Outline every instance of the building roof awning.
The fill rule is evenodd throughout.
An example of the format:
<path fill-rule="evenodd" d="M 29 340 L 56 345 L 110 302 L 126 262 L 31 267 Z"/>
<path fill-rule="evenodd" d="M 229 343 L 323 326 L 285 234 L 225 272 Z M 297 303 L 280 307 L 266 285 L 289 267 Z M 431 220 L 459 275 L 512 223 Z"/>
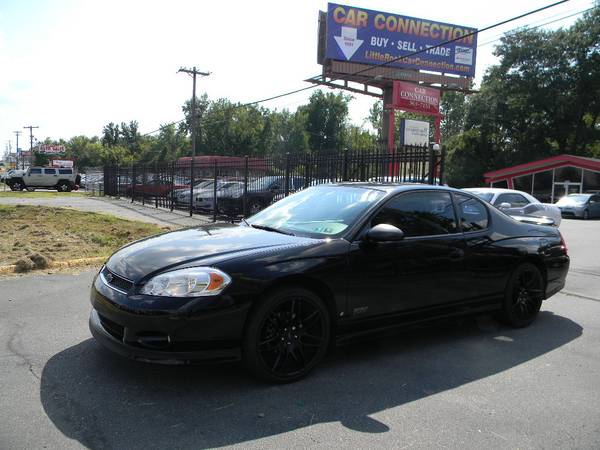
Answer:
<path fill-rule="evenodd" d="M 497 170 L 484 173 L 485 180 L 494 180 L 507 178 L 516 176 L 520 176 L 564 166 L 573 166 L 598 171 L 600 171 L 600 159 L 591 158 L 565 154 L 548 158 Z"/>

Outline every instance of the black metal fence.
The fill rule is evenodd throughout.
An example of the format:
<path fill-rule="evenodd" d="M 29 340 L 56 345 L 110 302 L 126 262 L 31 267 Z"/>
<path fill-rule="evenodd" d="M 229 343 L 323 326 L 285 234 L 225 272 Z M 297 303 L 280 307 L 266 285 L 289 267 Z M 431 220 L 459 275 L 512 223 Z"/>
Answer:
<path fill-rule="evenodd" d="M 132 202 L 138 202 L 164 208 L 184 210 L 191 214 L 203 214 L 215 221 L 220 218 L 230 220 L 250 216 L 274 202 L 296 191 L 319 184 L 347 181 L 439 184 L 443 177 L 443 155 L 430 148 L 414 147 L 400 147 L 392 151 L 351 151 L 302 155 L 287 154 L 280 157 L 237 157 L 203 156 L 192 158 L 182 158 L 175 163 L 153 164 L 139 164 L 128 166 L 108 166 L 104 168 L 103 187 L 104 195 L 130 198 Z"/>

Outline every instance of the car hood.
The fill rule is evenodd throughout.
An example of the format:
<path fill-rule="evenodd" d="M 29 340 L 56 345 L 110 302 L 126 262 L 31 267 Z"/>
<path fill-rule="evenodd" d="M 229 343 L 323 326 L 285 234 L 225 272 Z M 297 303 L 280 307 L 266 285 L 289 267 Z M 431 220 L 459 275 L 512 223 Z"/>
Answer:
<path fill-rule="evenodd" d="M 150 275 L 177 267 L 186 266 L 212 265 L 227 259 L 233 258 L 256 251 L 273 250 L 279 247 L 312 245 L 321 241 L 314 239 L 291 236 L 278 233 L 255 229 L 247 226 L 231 226 L 213 229 L 205 229 L 195 228 L 171 232 L 132 243 L 114 253 L 105 264 L 109 270 L 132 281 L 137 282 Z"/>

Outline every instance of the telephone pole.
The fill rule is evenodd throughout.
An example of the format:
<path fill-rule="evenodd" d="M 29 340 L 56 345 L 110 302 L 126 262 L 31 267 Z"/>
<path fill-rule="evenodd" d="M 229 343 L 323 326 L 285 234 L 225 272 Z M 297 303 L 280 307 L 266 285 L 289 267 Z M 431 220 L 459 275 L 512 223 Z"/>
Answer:
<path fill-rule="evenodd" d="M 18 169 L 19 159 L 20 150 L 19 149 L 19 135 L 23 133 L 20 131 L 14 131 L 14 133 L 16 137 L 16 153 L 17 151 L 16 158 L 16 163 L 15 168 Z"/>
<path fill-rule="evenodd" d="M 29 125 L 31 126 L 25 126 L 22 128 L 29 129 L 30 133 L 30 166 L 32 165 L 33 155 L 33 137 L 32 130 L 35 128 L 39 128 L 39 126 L 33 126 Z M 22 168 L 24 169 L 24 158 L 22 158 L 23 162 L 23 164 Z"/>
<path fill-rule="evenodd" d="M 204 76 L 210 75 L 210 72 L 202 72 L 197 70 L 195 66 L 191 69 L 185 68 L 180 68 L 177 73 L 183 72 L 188 74 L 192 76 L 193 80 L 193 93 L 191 103 L 191 129 L 192 151 L 192 158 L 196 156 L 196 96 L 196 79 L 197 75 Z"/>
<path fill-rule="evenodd" d="M 197 70 L 195 66 L 191 69 L 181 67 L 178 72 L 183 72 L 192 76 L 193 80 L 193 93 L 191 103 L 191 131 L 192 155 L 190 165 L 190 190 L 189 213 L 191 218 L 193 210 L 194 190 L 194 161 L 196 154 L 196 87 L 196 79 L 197 75 L 206 76 L 210 75 L 210 72 L 201 72 Z M 216 203 L 213 207 L 216 208 Z M 216 178 L 216 172 L 215 174 L 215 180 Z"/>

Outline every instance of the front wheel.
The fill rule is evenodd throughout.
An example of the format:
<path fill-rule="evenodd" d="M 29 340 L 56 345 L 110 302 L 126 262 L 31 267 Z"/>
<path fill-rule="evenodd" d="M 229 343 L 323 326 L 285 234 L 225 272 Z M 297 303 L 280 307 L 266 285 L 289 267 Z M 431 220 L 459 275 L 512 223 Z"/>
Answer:
<path fill-rule="evenodd" d="M 534 321 L 541 307 L 544 295 L 545 282 L 542 274 L 536 266 L 530 263 L 524 263 L 518 267 L 513 273 L 507 285 L 503 305 L 503 319 L 510 325 L 517 328 L 527 326 Z"/>
<path fill-rule="evenodd" d="M 10 186 L 12 191 L 21 191 L 23 190 L 23 186 L 21 182 L 17 181 L 14 181 Z"/>
<path fill-rule="evenodd" d="M 306 376 L 323 358 L 329 345 L 331 329 L 330 315 L 323 301 L 312 292 L 301 288 L 290 288 L 277 291 L 265 298 L 251 315 L 245 333 L 243 348 L 243 359 L 247 368 L 258 377 L 271 382 L 294 382 Z"/>
<path fill-rule="evenodd" d="M 589 212 L 586 208 L 586 210 L 584 210 L 582 218 L 584 219 L 582 220 L 588 220 L 589 218 Z"/>

